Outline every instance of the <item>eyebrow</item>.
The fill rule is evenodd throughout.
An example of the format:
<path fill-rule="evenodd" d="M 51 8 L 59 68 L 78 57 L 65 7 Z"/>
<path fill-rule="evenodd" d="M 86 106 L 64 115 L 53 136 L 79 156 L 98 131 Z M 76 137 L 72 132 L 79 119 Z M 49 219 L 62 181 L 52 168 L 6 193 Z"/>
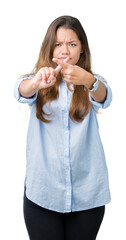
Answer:
<path fill-rule="evenodd" d="M 75 40 L 71 40 L 73 41 L 68 41 L 69 43 L 76 42 L 78 41 Z M 56 42 L 61 43 L 63 42 L 59 40 L 58 42 L 58 39 Z"/>

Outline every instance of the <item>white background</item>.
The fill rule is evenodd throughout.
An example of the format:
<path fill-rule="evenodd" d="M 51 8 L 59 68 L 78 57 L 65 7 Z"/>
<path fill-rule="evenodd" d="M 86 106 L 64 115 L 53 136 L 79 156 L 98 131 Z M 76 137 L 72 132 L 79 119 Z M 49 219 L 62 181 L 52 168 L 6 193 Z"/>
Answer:
<path fill-rule="evenodd" d="M 126 207 L 126 163 L 126 153 L 125 155 L 126 143 L 125 137 L 126 131 L 125 97 L 126 87 L 126 72 L 125 68 L 126 42 L 125 24 L 126 20 L 125 7 L 125 1 L 109 0 L 82 0 L 84 1 L 76 0 L 62 1 L 56 0 L 52 1 L 26 0 L 19 1 L 15 0 L 4 0 L 0 7 L 0 78 L 0 147 L 0 222 L 0 239 L 27 240 L 28 238 L 23 218 L 23 188 L 25 173 L 25 152 L 27 128 L 29 112 L 27 106 L 18 104 L 13 96 L 13 91 L 14 85 L 18 77 L 22 74 L 29 73 L 33 68 L 37 60 L 41 44 L 46 31 L 49 24 L 57 17 L 68 14 L 77 17 L 81 22 L 87 34 L 92 57 L 92 66 L 94 71 L 102 75 L 107 80 L 113 91 L 113 101 L 110 107 L 98 114 L 101 137 L 104 146 L 109 173 L 112 202 L 106 208 L 106 212 L 104 220 L 98 235 L 97 240 L 117 240 L 126 239 L 125 223 Z"/>

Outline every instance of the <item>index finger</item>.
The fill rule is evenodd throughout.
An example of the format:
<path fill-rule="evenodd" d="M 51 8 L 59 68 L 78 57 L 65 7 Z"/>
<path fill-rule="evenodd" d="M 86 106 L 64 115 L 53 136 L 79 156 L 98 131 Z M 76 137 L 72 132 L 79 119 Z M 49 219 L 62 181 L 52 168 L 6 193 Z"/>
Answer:
<path fill-rule="evenodd" d="M 62 67 L 63 66 L 59 65 L 55 68 L 55 75 L 57 76 L 60 71 L 61 71 Z"/>
<path fill-rule="evenodd" d="M 54 58 L 51 60 L 55 62 L 59 65 L 55 68 L 55 72 L 57 76 L 58 74 L 62 69 L 64 65 L 65 62 L 66 64 L 69 60 L 69 57 L 66 58 L 61 62 L 62 61 L 56 58 Z"/>

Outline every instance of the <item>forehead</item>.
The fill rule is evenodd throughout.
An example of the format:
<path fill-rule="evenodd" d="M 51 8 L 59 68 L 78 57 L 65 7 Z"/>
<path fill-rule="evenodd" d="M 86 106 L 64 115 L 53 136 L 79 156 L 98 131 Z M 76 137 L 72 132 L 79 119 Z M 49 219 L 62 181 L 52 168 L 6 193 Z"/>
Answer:
<path fill-rule="evenodd" d="M 56 35 L 56 40 L 59 41 L 67 40 L 68 41 L 75 41 L 73 40 L 78 41 L 79 41 L 79 39 L 76 33 L 72 29 L 68 29 L 64 27 L 61 27 L 57 30 Z"/>

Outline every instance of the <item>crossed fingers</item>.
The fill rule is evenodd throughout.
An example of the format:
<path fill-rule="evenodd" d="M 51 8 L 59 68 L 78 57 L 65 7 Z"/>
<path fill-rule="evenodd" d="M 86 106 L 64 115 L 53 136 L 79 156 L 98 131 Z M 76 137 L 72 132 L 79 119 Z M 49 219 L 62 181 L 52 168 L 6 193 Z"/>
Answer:
<path fill-rule="evenodd" d="M 53 58 L 52 61 L 57 63 L 58 65 L 55 69 L 55 76 L 57 76 L 60 71 L 63 72 L 63 68 L 67 67 L 68 63 L 67 62 L 69 61 L 69 57 L 68 57 L 63 61 L 62 61 L 56 58 Z"/>

